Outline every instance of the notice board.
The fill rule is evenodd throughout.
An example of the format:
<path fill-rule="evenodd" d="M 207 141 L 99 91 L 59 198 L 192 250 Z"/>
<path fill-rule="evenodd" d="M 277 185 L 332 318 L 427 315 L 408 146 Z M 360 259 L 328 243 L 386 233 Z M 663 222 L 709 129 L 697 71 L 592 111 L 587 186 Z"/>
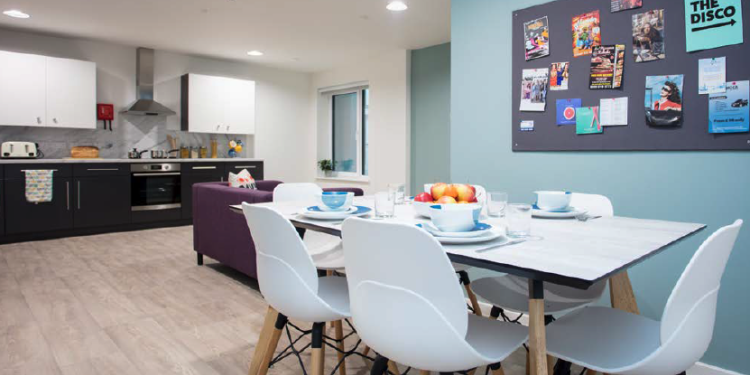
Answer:
<path fill-rule="evenodd" d="M 700 150 L 750 150 L 750 133 L 709 134 L 708 95 L 698 94 L 698 60 L 715 57 L 726 57 L 726 81 L 750 80 L 750 40 L 746 28 L 744 32 L 744 43 L 690 53 L 686 52 L 685 21 L 685 9 L 683 0 L 643 0 L 643 7 L 614 13 L 610 13 L 610 0 L 560 0 L 513 12 L 512 53 L 512 150 L 517 151 L 615 151 Z M 571 21 L 573 17 L 596 10 L 600 11 L 601 45 L 625 44 L 626 48 L 622 87 L 618 89 L 592 90 L 588 87 L 592 55 L 573 57 Z M 598 106 L 601 98 L 628 97 L 628 126 L 606 126 L 601 134 L 576 135 L 575 125 L 557 125 L 556 103 L 558 99 L 580 98 L 583 106 Z M 684 75 L 683 92 L 683 122 L 679 127 L 652 127 L 647 124 L 645 110 L 646 76 L 675 75 Z M 568 90 L 558 91 L 547 90 L 545 112 L 520 112 L 522 70 L 546 68 L 557 62 L 570 62 Z M 662 60 L 636 63 L 633 54 L 632 15 L 658 9 L 664 9 L 664 48 L 666 57 Z M 549 55 L 541 58 L 525 61 L 524 23 L 548 16 L 549 34 Z M 534 131 L 521 131 L 522 121 L 534 121 Z M 743 17 L 750 11 L 750 0 L 741 0 Z"/>

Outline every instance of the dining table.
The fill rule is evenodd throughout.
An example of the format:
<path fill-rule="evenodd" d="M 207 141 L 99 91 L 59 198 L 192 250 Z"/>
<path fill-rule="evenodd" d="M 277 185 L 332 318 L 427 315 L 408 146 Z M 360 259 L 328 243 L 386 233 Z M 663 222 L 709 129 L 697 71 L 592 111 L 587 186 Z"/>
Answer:
<path fill-rule="evenodd" d="M 510 243 L 506 235 L 486 242 L 467 244 L 442 244 L 451 262 L 528 278 L 528 313 L 530 374 L 535 375 L 547 375 L 553 372 L 553 359 L 547 357 L 544 303 L 544 284 L 549 283 L 585 289 L 602 280 L 609 280 L 611 307 L 638 314 L 639 310 L 628 274 L 629 269 L 705 228 L 703 224 L 616 216 L 588 218 L 584 221 L 573 218 L 564 219 L 532 218 L 530 234 L 526 239 Z M 325 233 L 341 237 L 343 220 L 319 220 L 305 216 L 305 210 L 318 202 L 292 202 L 256 203 L 277 210 L 297 228 Z M 429 223 L 431 219 L 419 215 L 413 204 L 407 200 L 404 204 L 396 205 L 394 215 L 389 218 L 379 219 L 372 214 L 363 217 L 373 220 L 383 220 L 413 225 Z M 260 367 L 263 357 L 271 355 L 261 345 L 256 347 L 250 370 L 250 375 L 266 373 Z M 260 345 L 270 335 L 278 313 L 270 307 L 259 340 Z M 504 234 L 507 227 L 506 218 L 482 215 L 481 221 Z M 374 199 L 371 195 L 354 198 L 354 205 L 374 209 Z M 232 205 L 229 209 L 242 214 L 241 205 Z"/>

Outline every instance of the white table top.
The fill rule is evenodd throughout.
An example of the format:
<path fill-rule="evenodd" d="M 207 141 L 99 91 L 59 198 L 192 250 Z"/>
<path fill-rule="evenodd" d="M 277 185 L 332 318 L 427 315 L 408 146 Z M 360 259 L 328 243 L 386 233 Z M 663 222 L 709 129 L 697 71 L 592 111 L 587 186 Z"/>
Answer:
<path fill-rule="evenodd" d="M 531 234 L 535 239 L 485 252 L 476 251 L 497 245 L 498 241 L 474 245 L 447 245 L 443 246 L 453 261 L 556 283 L 585 288 L 592 283 L 620 272 L 676 242 L 704 228 L 703 224 L 650 220 L 621 217 L 606 217 L 583 222 L 573 219 L 560 220 L 548 219 L 532 219 Z M 275 208 L 296 225 L 340 235 L 341 221 L 312 220 L 298 215 L 303 208 L 316 204 L 311 202 L 287 202 L 283 203 L 262 203 L 261 205 Z M 397 206 L 396 216 L 388 221 L 415 224 L 429 220 L 416 214 L 411 204 Z M 505 219 L 489 217 L 481 220 L 501 230 L 505 229 Z M 356 205 L 372 207 L 372 199 L 368 197 L 359 197 L 354 200 Z"/>

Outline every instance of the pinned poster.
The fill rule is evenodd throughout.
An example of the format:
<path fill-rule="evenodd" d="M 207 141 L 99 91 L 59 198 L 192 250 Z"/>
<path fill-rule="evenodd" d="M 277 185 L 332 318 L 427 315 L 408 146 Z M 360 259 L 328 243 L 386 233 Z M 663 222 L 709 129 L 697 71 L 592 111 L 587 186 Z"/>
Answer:
<path fill-rule="evenodd" d="M 709 133 L 731 133 L 746 132 L 750 131 L 750 81 L 736 81 L 727 83 L 725 93 L 717 93 L 709 95 Z"/>
<path fill-rule="evenodd" d="M 743 43 L 743 21 L 741 0 L 684 0 L 686 33 L 686 51 L 690 52 Z"/>
<path fill-rule="evenodd" d="M 546 103 L 547 87 L 549 71 L 545 68 L 539 69 L 524 69 L 522 73 L 521 96 L 520 111 L 531 111 L 544 112 L 546 107 Z"/>
<path fill-rule="evenodd" d="M 703 94 L 722 93 L 726 91 L 726 57 L 717 57 L 719 58 L 701 59 L 699 61 L 699 94 Z"/>
<path fill-rule="evenodd" d="M 621 97 L 617 98 L 604 98 L 600 99 L 600 122 L 602 126 L 623 126 L 628 125 L 628 97 Z"/>
<path fill-rule="evenodd" d="M 574 99 L 559 99 L 556 101 L 557 125 L 576 125 L 576 109 L 581 107 L 581 99 L 578 98 Z"/>
<path fill-rule="evenodd" d="M 593 134 L 602 133 L 603 129 L 599 120 L 599 107 L 581 107 L 576 110 L 576 133 L 580 135 L 585 134 Z"/>

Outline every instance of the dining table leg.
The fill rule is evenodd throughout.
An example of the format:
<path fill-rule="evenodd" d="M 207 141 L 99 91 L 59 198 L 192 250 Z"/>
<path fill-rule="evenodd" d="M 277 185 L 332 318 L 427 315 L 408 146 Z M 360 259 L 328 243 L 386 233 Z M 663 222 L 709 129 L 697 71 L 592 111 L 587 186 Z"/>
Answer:
<path fill-rule="evenodd" d="M 627 270 L 622 272 L 609 278 L 610 286 L 611 307 L 635 314 L 639 314 L 639 311 Z"/>
<path fill-rule="evenodd" d="M 529 279 L 529 354 L 531 371 L 531 375 L 548 375 L 546 348 L 546 335 L 544 305 L 544 299 L 543 282 Z"/>

